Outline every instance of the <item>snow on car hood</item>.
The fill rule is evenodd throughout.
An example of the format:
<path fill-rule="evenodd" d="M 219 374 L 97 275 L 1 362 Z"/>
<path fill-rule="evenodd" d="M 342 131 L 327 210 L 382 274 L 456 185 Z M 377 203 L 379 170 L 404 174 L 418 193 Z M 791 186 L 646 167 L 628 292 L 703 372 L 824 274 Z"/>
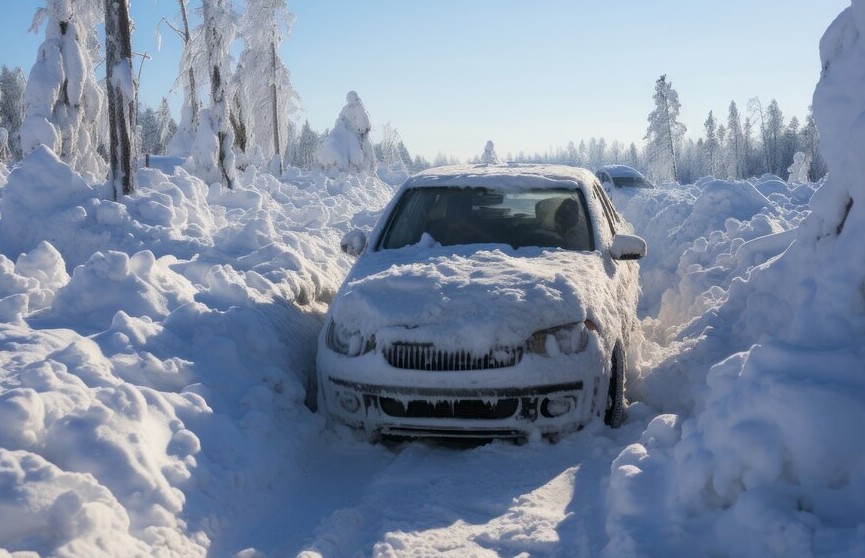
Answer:
<path fill-rule="evenodd" d="M 347 331 L 359 331 L 366 337 L 374 335 L 380 344 L 398 341 L 434 342 L 441 348 L 462 349 L 480 354 L 493 348 L 520 345 L 535 331 L 590 318 L 600 326 L 620 328 L 619 302 L 600 254 L 536 248 L 458 246 L 444 247 L 413 247 L 369 253 L 358 261 L 331 307 L 333 320 Z"/>

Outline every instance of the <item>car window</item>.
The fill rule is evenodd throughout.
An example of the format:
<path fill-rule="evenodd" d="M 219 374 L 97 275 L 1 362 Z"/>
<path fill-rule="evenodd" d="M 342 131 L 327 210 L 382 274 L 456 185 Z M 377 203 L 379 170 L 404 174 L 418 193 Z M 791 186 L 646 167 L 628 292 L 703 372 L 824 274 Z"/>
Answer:
<path fill-rule="evenodd" d="M 574 189 L 551 189 L 501 192 L 490 188 L 425 187 L 406 190 L 396 205 L 387 222 L 377 249 L 395 249 L 419 243 L 425 233 L 442 246 L 484 243 L 507 244 L 515 248 L 530 246 L 561 248 L 572 250 L 594 250 L 595 243 L 583 193 Z"/>

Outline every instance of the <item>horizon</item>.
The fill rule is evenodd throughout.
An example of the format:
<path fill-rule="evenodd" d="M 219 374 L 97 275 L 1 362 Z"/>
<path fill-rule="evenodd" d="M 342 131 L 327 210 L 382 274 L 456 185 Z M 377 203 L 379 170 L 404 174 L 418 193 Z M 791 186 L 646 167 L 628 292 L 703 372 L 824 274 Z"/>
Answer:
<path fill-rule="evenodd" d="M 341 0 L 326 3 L 300 0 L 287 6 L 297 17 L 289 36 L 283 38 L 281 54 L 305 110 L 293 118 L 300 125 L 306 118 L 318 133 L 333 126 L 349 90 L 357 91 L 371 116 L 374 142 L 388 123 L 398 131 L 410 153 L 434 160 L 439 154 L 467 161 L 481 154 L 487 140 L 493 141 L 500 156 L 542 153 L 594 138 L 643 146 L 655 82 L 664 73 L 680 96 L 682 121 L 693 139 L 703 136 L 703 123 L 711 110 L 719 123 L 725 124 L 729 103 L 735 100 L 744 118 L 748 100 L 758 96 L 764 105 L 776 99 L 787 123 L 794 115 L 803 123 L 820 73 L 818 42 L 826 28 L 850 1 L 830 0 L 823 2 L 764 0 L 758 7 L 742 0 L 713 5 L 668 1 L 648 5 L 632 0 L 591 8 L 588 24 L 578 3 L 544 0 L 525 6 L 516 2 L 479 0 L 468 5 L 452 0 L 429 5 L 383 0 L 373 9 Z M 180 94 L 170 91 L 178 70 L 180 41 L 160 19 L 179 20 L 179 10 L 174 0 L 136 0 L 131 6 L 134 50 L 150 57 L 140 66 L 142 103 L 155 108 L 167 96 L 176 119 L 179 115 Z M 6 43 L 0 64 L 21 67 L 27 76 L 45 35 L 28 33 L 33 14 L 42 2 L 26 0 L 7 13 L 0 25 Z M 777 30 L 768 26 L 775 19 Z"/>

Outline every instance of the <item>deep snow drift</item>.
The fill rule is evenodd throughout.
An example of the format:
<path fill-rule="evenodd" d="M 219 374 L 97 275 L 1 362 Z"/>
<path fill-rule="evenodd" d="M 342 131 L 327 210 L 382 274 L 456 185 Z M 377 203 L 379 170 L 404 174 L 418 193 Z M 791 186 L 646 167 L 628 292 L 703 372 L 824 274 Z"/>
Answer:
<path fill-rule="evenodd" d="M 861 178 L 865 173 L 865 0 L 856 0 L 827 31 L 820 48 L 824 71 L 814 101 L 830 177 L 818 184 L 791 184 L 770 176 L 735 182 L 711 179 L 619 196 L 614 201 L 651 247 L 643 269 L 642 323 L 645 336 L 627 380 L 631 403 L 624 426 L 614 432 L 596 424 L 553 445 L 540 442 L 460 448 L 420 443 L 370 445 L 328 428 L 304 403 L 322 312 L 352 263 L 338 249 L 341 234 L 354 227 L 370 228 L 394 189 L 375 178 L 289 171 L 278 179 L 251 169 L 239 175 L 237 191 L 221 191 L 172 166 L 138 171 L 139 193 L 113 203 L 102 185 L 88 183 L 42 147 L 14 168 L 0 170 L 0 555 L 34 552 L 46 556 L 487 556 L 865 556 L 865 437 L 865 348 L 865 198 Z"/>

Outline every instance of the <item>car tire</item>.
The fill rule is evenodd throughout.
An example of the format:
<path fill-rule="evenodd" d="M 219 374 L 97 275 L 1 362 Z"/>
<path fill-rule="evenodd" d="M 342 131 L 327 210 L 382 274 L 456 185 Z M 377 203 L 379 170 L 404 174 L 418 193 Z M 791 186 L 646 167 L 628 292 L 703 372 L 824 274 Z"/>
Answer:
<path fill-rule="evenodd" d="M 625 356 L 621 346 L 617 344 L 613 351 L 611 358 L 610 375 L 610 379 L 606 401 L 604 417 L 604 423 L 612 428 L 618 428 L 622 424 L 624 417 L 625 398 L 624 393 L 625 361 Z"/>

